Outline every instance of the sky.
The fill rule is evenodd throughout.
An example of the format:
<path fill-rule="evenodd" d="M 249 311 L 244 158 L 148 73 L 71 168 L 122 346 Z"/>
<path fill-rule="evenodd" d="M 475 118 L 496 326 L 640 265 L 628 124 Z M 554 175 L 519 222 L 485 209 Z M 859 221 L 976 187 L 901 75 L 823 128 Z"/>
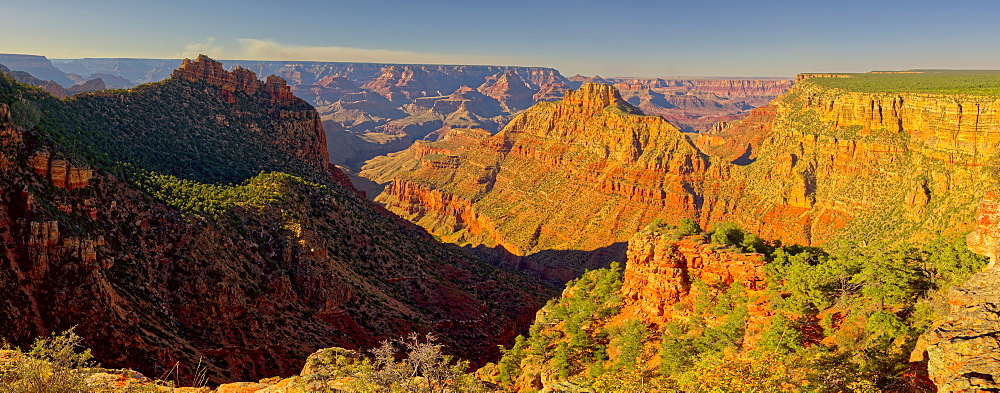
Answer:
<path fill-rule="evenodd" d="M 0 0 L 0 53 L 40 54 L 53 59 L 95 57 L 170 58 L 194 57 L 201 53 L 220 59 L 512 65 L 554 67 L 565 75 L 645 76 L 790 76 L 805 72 L 848 72 L 933 68 L 1000 69 L 1000 2 L 981 0 L 924 1 L 708 0 L 664 1 L 465 0 L 351 1 L 173 0 Z"/>

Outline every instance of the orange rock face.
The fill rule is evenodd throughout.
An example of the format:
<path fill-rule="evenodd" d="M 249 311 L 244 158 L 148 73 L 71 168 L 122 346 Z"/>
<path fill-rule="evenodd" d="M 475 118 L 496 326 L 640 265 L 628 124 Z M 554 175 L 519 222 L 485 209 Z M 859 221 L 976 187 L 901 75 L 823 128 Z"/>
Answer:
<path fill-rule="evenodd" d="M 499 101 L 508 112 L 514 112 L 526 109 L 532 105 L 538 100 L 534 97 L 538 92 L 530 88 L 516 73 L 510 72 L 505 73 L 487 79 L 485 83 L 478 88 L 480 92 Z"/>
<path fill-rule="evenodd" d="M 268 76 L 264 82 L 260 81 L 255 73 L 245 68 L 237 67 L 230 71 L 223 69 L 222 63 L 215 61 L 204 55 L 200 55 L 193 61 L 185 58 L 180 67 L 172 73 L 171 78 L 182 78 L 191 81 L 203 81 L 221 88 L 221 93 L 230 102 L 236 102 L 231 93 L 238 92 L 253 95 L 260 91 L 268 93 L 274 101 L 280 103 L 297 101 L 298 99 L 291 93 L 291 89 L 283 78 L 273 75 Z"/>
<path fill-rule="evenodd" d="M 93 169 L 76 167 L 71 165 L 65 160 L 52 160 L 50 152 L 42 151 L 34 154 L 28 159 L 28 163 L 33 172 L 37 175 L 41 177 L 50 179 L 55 186 L 69 190 L 74 190 L 87 187 L 94 174 Z"/>
<path fill-rule="evenodd" d="M 678 218 L 690 216 L 697 204 L 694 180 L 706 176 L 707 161 L 678 130 L 659 117 L 639 115 L 639 110 L 625 103 L 613 88 L 607 85 L 589 84 L 568 93 L 561 102 L 538 104 L 513 120 L 497 135 L 473 131 L 449 133 L 443 140 L 431 143 L 420 142 L 398 156 L 371 161 L 361 175 L 393 183 L 377 200 L 385 204 L 387 208 L 452 241 L 489 247 L 500 247 L 516 255 L 529 256 L 543 250 L 595 250 L 616 242 L 623 243 L 652 216 Z M 448 157 L 448 166 L 439 160 L 426 160 L 429 152 Z M 622 253 L 612 253 L 601 258 L 623 259 Z M 556 275 L 573 278 L 572 268 Z M 539 264 L 552 267 L 538 260 L 526 264 Z M 577 261 L 583 265 L 599 261 Z M 397 171 L 404 167 L 413 172 Z"/>
<path fill-rule="evenodd" d="M 764 290 L 766 278 L 763 267 L 766 262 L 761 254 L 743 254 L 692 238 L 678 240 L 663 232 L 646 230 L 638 233 L 629 240 L 627 261 L 622 291 L 624 307 L 621 313 L 661 326 L 675 314 L 687 315 L 692 306 L 691 285 L 694 280 L 700 280 L 710 285 L 741 285 L 751 291 Z"/>
<path fill-rule="evenodd" d="M 967 236 L 967 243 L 969 250 L 975 253 L 989 257 L 991 267 L 995 265 L 1000 251 L 1000 193 L 996 192 L 990 192 L 981 200 L 976 217 L 976 226 L 974 231 Z"/>

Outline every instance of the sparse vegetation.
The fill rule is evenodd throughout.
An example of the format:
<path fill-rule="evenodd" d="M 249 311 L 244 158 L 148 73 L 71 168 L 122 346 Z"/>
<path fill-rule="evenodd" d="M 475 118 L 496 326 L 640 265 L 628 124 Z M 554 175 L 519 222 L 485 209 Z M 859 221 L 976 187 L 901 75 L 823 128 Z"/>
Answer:
<path fill-rule="evenodd" d="M 71 329 L 63 333 L 37 339 L 28 351 L 21 351 L 8 345 L 4 345 L 5 357 L 0 359 L 0 390 L 10 393 L 74 393 L 87 391 L 87 386 L 84 380 L 84 374 L 80 369 L 92 366 L 90 349 L 83 349 L 82 338 Z"/>

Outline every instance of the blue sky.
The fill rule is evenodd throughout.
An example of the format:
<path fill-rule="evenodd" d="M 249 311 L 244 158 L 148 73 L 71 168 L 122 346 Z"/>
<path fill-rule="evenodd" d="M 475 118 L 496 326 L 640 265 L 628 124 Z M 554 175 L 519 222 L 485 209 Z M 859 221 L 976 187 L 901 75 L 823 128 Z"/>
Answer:
<path fill-rule="evenodd" d="M 326 1 L 114 0 L 1 0 L 0 19 L 0 53 L 40 54 L 52 58 L 107 57 L 176 58 L 206 53 L 214 57 L 232 59 L 346 61 L 554 66 L 566 75 L 639 76 L 789 76 L 802 72 L 857 72 L 880 69 L 937 68 L 1000 68 L 1000 2 L 955 0 L 951 1 L 781 1 L 565 1 L 561 0 L 457 1 Z"/>

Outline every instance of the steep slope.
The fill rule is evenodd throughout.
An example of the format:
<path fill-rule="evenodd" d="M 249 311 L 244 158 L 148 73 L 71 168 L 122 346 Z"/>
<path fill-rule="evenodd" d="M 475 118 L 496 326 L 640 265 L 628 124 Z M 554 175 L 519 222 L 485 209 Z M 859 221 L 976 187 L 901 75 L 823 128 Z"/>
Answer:
<path fill-rule="evenodd" d="M 29 73 L 24 71 L 12 71 L 2 64 L 0 64 L 0 72 L 4 72 L 17 81 L 17 82 L 33 86 L 38 87 L 58 98 L 65 98 L 76 93 L 97 91 L 106 89 L 107 87 L 102 79 L 98 78 L 79 82 L 79 83 L 68 88 L 64 87 L 52 80 L 44 81 L 33 76 Z"/>
<path fill-rule="evenodd" d="M 343 141 L 352 148 L 337 151 L 331 150 L 334 162 L 356 170 L 371 158 L 405 149 L 415 141 L 455 128 L 480 128 L 495 132 L 518 112 L 541 100 L 548 100 L 565 90 L 565 80 L 555 70 L 540 68 L 506 67 L 459 67 L 394 65 L 382 67 L 381 74 L 360 86 L 364 93 L 345 95 L 339 101 L 318 108 L 331 131 L 330 138 Z M 492 75 L 483 75 L 487 71 L 498 71 Z"/>
<path fill-rule="evenodd" d="M 167 80 L 126 91 L 101 92 L 61 101 L 0 76 L 0 129 L 4 133 L 0 183 L 0 262 L 9 267 L 0 274 L 1 302 L 8 312 L 0 316 L 0 335 L 17 344 L 26 344 L 31 338 L 74 326 L 102 363 L 159 376 L 176 366 L 185 375 L 201 363 L 212 380 L 254 379 L 297 372 L 309 353 L 328 346 L 363 347 L 413 331 L 438 331 L 449 351 L 479 363 L 496 355 L 496 343 L 510 340 L 533 313 L 534 301 L 524 291 L 543 295 L 545 287 L 499 271 L 441 245 L 421 231 L 372 206 L 353 191 L 330 179 L 344 176 L 328 166 L 319 114 L 294 95 L 279 76 L 261 81 L 245 68 L 226 72 L 218 62 L 202 57 L 185 63 Z"/>
<path fill-rule="evenodd" d="M 610 85 L 586 84 L 577 91 L 569 91 L 561 102 L 537 104 L 510 122 L 501 132 L 493 136 L 483 131 L 454 131 L 438 142 L 419 142 L 400 154 L 377 158 L 366 165 L 361 175 L 391 185 L 376 199 L 394 212 L 422 226 L 447 241 L 470 246 L 498 247 L 517 256 L 533 255 L 533 259 L 517 262 L 550 278 L 568 280 L 583 266 L 593 267 L 622 256 L 624 241 L 654 216 L 670 217 L 671 221 L 690 216 L 696 210 L 698 193 L 694 188 L 703 184 L 708 161 L 678 130 L 658 116 L 642 116 L 640 110 L 626 103 Z M 604 255 L 593 258 L 577 251 L 593 251 L 611 246 Z M 573 266 L 548 261 L 568 258 Z M 551 255 L 537 254 L 542 251 L 551 251 Z"/>
<path fill-rule="evenodd" d="M 914 392 L 934 391 L 934 384 L 926 377 L 927 363 L 910 355 L 922 352 L 919 336 L 949 302 L 955 313 L 931 335 L 930 372 L 941 391 L 988 391 L 996 386 L 989 380 L 996 374 L 994 328 L 989 308 L 995 297 L 983 274 L 971 275 L 986 262 L 949 238 L 921 248 L 900 248 L 867 254 L 830 255 L 816 248 L 774 246 L 732 227 L 705 234 L 689 221 L 678 228 L 656 221 L 630 239 L 624 273 L 618 266 L 590 271 L 567 284 L 562 296 L 547 303 L 538 313 L 528 336 L 517 338 L 498 363 L 479 372 L 511 390 L 526 392 L 541 389 L 579 391 L 697 391 L 842 392 L 847 391 Z M 948 288 L 971 277 L 969 283 L 954 288 L 947 303 L 943 297 Z"/>

